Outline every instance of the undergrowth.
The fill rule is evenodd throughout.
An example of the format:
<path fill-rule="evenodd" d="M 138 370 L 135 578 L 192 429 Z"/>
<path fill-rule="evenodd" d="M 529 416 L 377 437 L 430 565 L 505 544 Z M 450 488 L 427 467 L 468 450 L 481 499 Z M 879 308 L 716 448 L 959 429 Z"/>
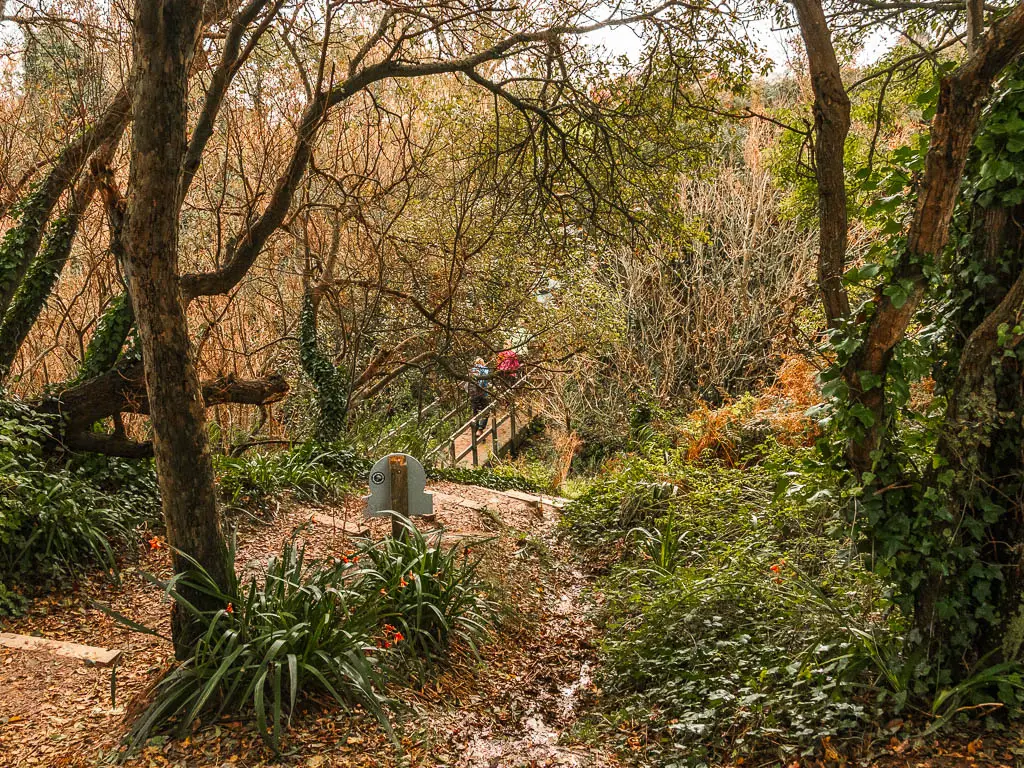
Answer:
<path fill-rule="evenodd" d="M 907 686 L 900 678 L 894 649 L 901 627 L 887 616 L 880 587 L 836 529 L 838 507 L 808 449 L 781 446 L 769 439 L 732 467 L 717 459 L 690 461 L 686 446 L 669 452 L 662 448 L 617 459 L 565 510 L 564 533 L 589 551 L 603 573 L 594 590 L 600 596 L 602 721 L 620 738 L 644 732 L 643 755 L 660 765 L 697 765 L 713 760 L 755 756 L 781 759 L 853 733 L 879 713 L 879 691 L 886 691 L 888 706 Z"/>
<path fill-rule="evenodd" d="M 326 501 L 336 499 L 365 485 L 373 461 L 343 443 L 328 444 L 304 443 L 287 450 L 249 453 L 241 457 L 217 457 L 216 462 L 218 488 L 222 499 L 228 507 L 238 509 L 264 509 L 272 500 L 287 492 L 304 501 Z M 516 464 L 500 463 L 494 467 L 426 467 L 427 479 L 475 485 L 497 490 L 541 491 L 540 484 L 523 474 Z"/>
<path fill-rule="evenodd" d="M 0 614 L 18 612 L 24 599 L 19 589 L 36 587 L 71 576 L 89 566 L 115 570 L 117 551 L 136 542 L 138 525 L 156 518 L 160 508 L 152 463 L 96 457 L 77 459 L 61 464 L 51 458 L 43 448 L 52 438 L 53 421 L 16 402 L 0 401 Z"/>
<path fill-rule="evenodd" d="M 287 450 L 249 453 L 240 457 L 217 457 L 216 464 L 218 489 L 225 504 L 232 508 L 261 508 L 285 491 L 291 492 L 297 499 L 308 501 L 322 501 L 337 498 L 349 491 L 369 472 L 371 463 L 347 446 L 304 443 Z"/>
<path fill-rule="evenodd" d="M 511 490 L 517 490 L 525 492 L 540 492 L 542 489 L 536 481 L 520 474 L 514 464 L 499 464 L 494 467 L 431 467 L 426 470 L 428 479 L 478 486 L 500 491 Z"/>
<path fill-rule="evenodd" d="M 435 537 L 426 538 L 409 524 L 403 541 L 366 542 L 341 558 L 306 559 L 304 547 L 289 540 L 279 556 L 271 558 L 264 574 L 223 593 L 199 565 L 163 585 L 170 597 L 202 627 L 193 658 L 177 666 L 157 685 L 150 705 L 134 723 L 127 742 L 130 752 L 142 746 L 155 734 L 172 731 L 183 737 L 197 723 L 227 714 L 253 717 L 261 737 L 276 750 L 297 708 L 319 693 L 345 708 L 359 706 L 376 716 L 390 734 L 386 682 L 419 677 L 445 662 L 455 651 L 473 652 L 490 627 L 494 613 L 477 572 L 478 560 L 459 547 L 443 549 Z M 223 607 L 213 612 L 201 612 L 180 596 L 183 582 L 216 598 Z"/>

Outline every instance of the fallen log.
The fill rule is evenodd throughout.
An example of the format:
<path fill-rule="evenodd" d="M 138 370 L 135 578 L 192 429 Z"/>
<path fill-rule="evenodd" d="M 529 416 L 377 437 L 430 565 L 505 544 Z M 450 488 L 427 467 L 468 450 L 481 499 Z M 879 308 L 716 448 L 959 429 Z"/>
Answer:
<path fill-rule="evenodd" d="M 152 457 L 151 443 L 133 441 L 121 435 L 98 434 L 92 431 L 92 425 L 101 420 L 123 413 L 147 414 L 149 410 L 142 364 L 138 362 L 118 366 L 102 374 L 72 386 L 52 398 L 39 404 L 38 409 L 43 412 L 56 413 L 63 417 L 64 433 L 58 443 L 71 450 L 95 452 L 131 458 Z M 266 405 L 281 400 L 288 392 L 288 384 L 282 375 L 274 374 L 260 379 L 238 379 L 232 374 L 201 382 L 205 406 L 233 403 L 251 405 Z"/>

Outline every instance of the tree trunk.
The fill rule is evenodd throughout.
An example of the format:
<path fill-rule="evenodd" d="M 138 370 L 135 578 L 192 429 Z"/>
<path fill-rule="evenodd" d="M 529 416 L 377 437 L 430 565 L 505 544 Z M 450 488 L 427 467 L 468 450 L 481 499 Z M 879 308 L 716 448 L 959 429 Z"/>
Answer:
<path fill-rule="evenodd" d="M 188 0 L 139 0 L 134 21 L 135 59 L 138 75 L 134 88 L 133 113 L 145 117 L 135 123 L 132 138 L 129 191 L 123 236 L 126 280 L 135 315 L 145 370 L 145 378 L 154 437 L 153 445 L 169 543 L 182 554 L 175 553 L 175 572 L 182 573 L 194 568 L 182 555 L 193 557 L 225 593 L 234 580 L 216 503 L 212 460 L 208 444 L 201 387 L 193 359 L 179 283 L 178 262 L 179 188 L 186 149 L 187 90 L 189 69 L 200 27 L 202 5 Z M 172 633 L 178 658 L 187 658 L 196 638 L 190 618 L 178 609 L 172 613 Z M 190 589 L 186 597 L 201 609 L 220 609 L 216 600 Z"/>
<path fill-rule="evenodd" d="M 851 104 L 841 77 L 841 72 L 820 0 L 794 0 L 809 62 L 814 99 L 815 132 L 817 139 L 814 149 L 815 167 L 819 198 L 819 235 L 818 280 L 827 321 L 830 327 L 835 327 L 850 314 L 849 298 L 842 282 L 848 241 L 847 201 L 845 186 L 845 143 L 851 122 Z"/>
<path fill-rule="evenodd" d="M 956 534 L 969 547 L 979 545 L 978 556 L 941 575 L 932 573 L 915 593 L 915 623 L 923 639 L 935 647 L 945 642 L 950 622 L 944 621 L 939 608 L 953 590 L 984 590 L 986 604 L 992 607 L 997 627 L 979 619 L 973 645 L 976 659 L 1001 650 L 1007 621 L 1018 613 L 1024 584 L 1022 567 L 1024 462 L 1020 447 L 1024 441 L 1024 390 L 1020 360 L 1000 354 L 999 326 L 1020 323 L 1024 294 L 1024 206 L 1015 209 L 997 208 L 976 211 L 975 235 L 966 258 L 978 267 L 978 273 L 965 271 L 973 299 L 957 310 L 954 319 L 959 346 L 957 363 L 939 383 L 947 390 L 946 425 L 935 452 L 958 474 L 950 493 L 953 518 L 961 521 Z M 984 530 L 979 543 L 970 538 L 970 530 Z M 975 621 L 976 617 L 962 616 L 957 624 Z M 988 575 L 991 568 L 999 570 L 998 579 Z"/>
<path fill-rule="evenodd" d="M 94 167 L 85 180 L 74 191 L 69 209 L 62 217 L 52 220 L 47 227 L 45 245 L 32 261 L 14 295 L 0 327 L 0 381 L 7 377 L 19 350 L 39 316 L 71 253 L 72 247 L 81 219 L 91 202 L 100 183 L 101 170 L 107 167 L 122 137 L 126 123 L 123 122 L 115 127 L 112 135 L 103 142 L 93 159 Z"/>

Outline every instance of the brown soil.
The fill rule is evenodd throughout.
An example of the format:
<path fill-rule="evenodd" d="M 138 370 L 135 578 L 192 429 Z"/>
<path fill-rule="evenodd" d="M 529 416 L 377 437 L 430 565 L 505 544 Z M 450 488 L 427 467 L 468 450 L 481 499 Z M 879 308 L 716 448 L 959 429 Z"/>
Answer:
<path fill-rule="evenodd" d="M 437 483 L 434 490 L 488 504 L 483 513 L 450 503 L 437 504 L 436 527 L 473 536 L 483 554 L 485 574 L 499 589 L 507 611 L 479 660 L 465 656 L 422 689 L 392 692 L 409 706 L 396 721 L 402 749 L 396 749 L 369 716 L 344 713 L 312 701 L 296 718 L 280 756 L 267 750 L 249 724 L 229 720 L 199 728 L 184 741 L 160 740 L 129 761 L 131 766 L 459 766 L 489 768 L 524 766 L 617 766 L 615 756 L 572 741 L 571 728 L 590 696 L 591 630 L 579 600 L 584 577 L 565 564 L 552 537 L 555 516 L 548 506 L 541 512 L 489 489 Z M 130 630 L 93 606 L 95 600 L 165 635 L 169 630 L 167 600 L 143 574 L 170 575 L 167 548 L 149 549 L 149 534 L 143 535 L 137 561 L 122 568 L 120 585 L 101 575 L 84 579 L 66 592 L 35 601 L 25 616 L 5 623 L 1 630 L 124 650 L 124 658 L 117 672 L 117 706 L 110 699 L 111 671 L 45 655 L 0 649 L 0 764 L 4 766 L 90 766 L 109 764 L 126 729 L 126 707 L 144 700 L 148 685 L 173 658 L 168 641 Z M 266 561 L 297 529 L 311 556 L 331 556 L 350 550 L 351 542 L 329 526 L 308 523 L 312 512 L 358 520 L 360 500 L 348 497 L 341 503 L 318 508 L 287 501 L 268 524 L 239 519 L 237 564 L 242 573 L 258 573 Z M 371 534 L 376 539 L 391 531 L 388 519 L 372 520 Z"/>

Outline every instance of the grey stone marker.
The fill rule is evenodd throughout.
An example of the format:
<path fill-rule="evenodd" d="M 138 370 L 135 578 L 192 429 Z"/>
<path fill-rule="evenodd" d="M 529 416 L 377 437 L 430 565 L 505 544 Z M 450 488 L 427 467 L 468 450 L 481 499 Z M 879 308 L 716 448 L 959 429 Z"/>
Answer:
<path fill-rule="evenodd" d="M 370 494 L 365 499 L 367 503 L 366 516 L 371 517 L 387 517 L 392 510 L 391 493 L 391 481 L 389 460 L 390 456 L 399 456 L 403 454 L 390 454 L 379 459 L 374 465 L 369 474 L 369 482 Z M 429 515 L 433 514 L 433 493 L 425 491 L 426 474 L 422 464 L 413 456 L 405 455 L 408 483 L 408 517 Z"/>

